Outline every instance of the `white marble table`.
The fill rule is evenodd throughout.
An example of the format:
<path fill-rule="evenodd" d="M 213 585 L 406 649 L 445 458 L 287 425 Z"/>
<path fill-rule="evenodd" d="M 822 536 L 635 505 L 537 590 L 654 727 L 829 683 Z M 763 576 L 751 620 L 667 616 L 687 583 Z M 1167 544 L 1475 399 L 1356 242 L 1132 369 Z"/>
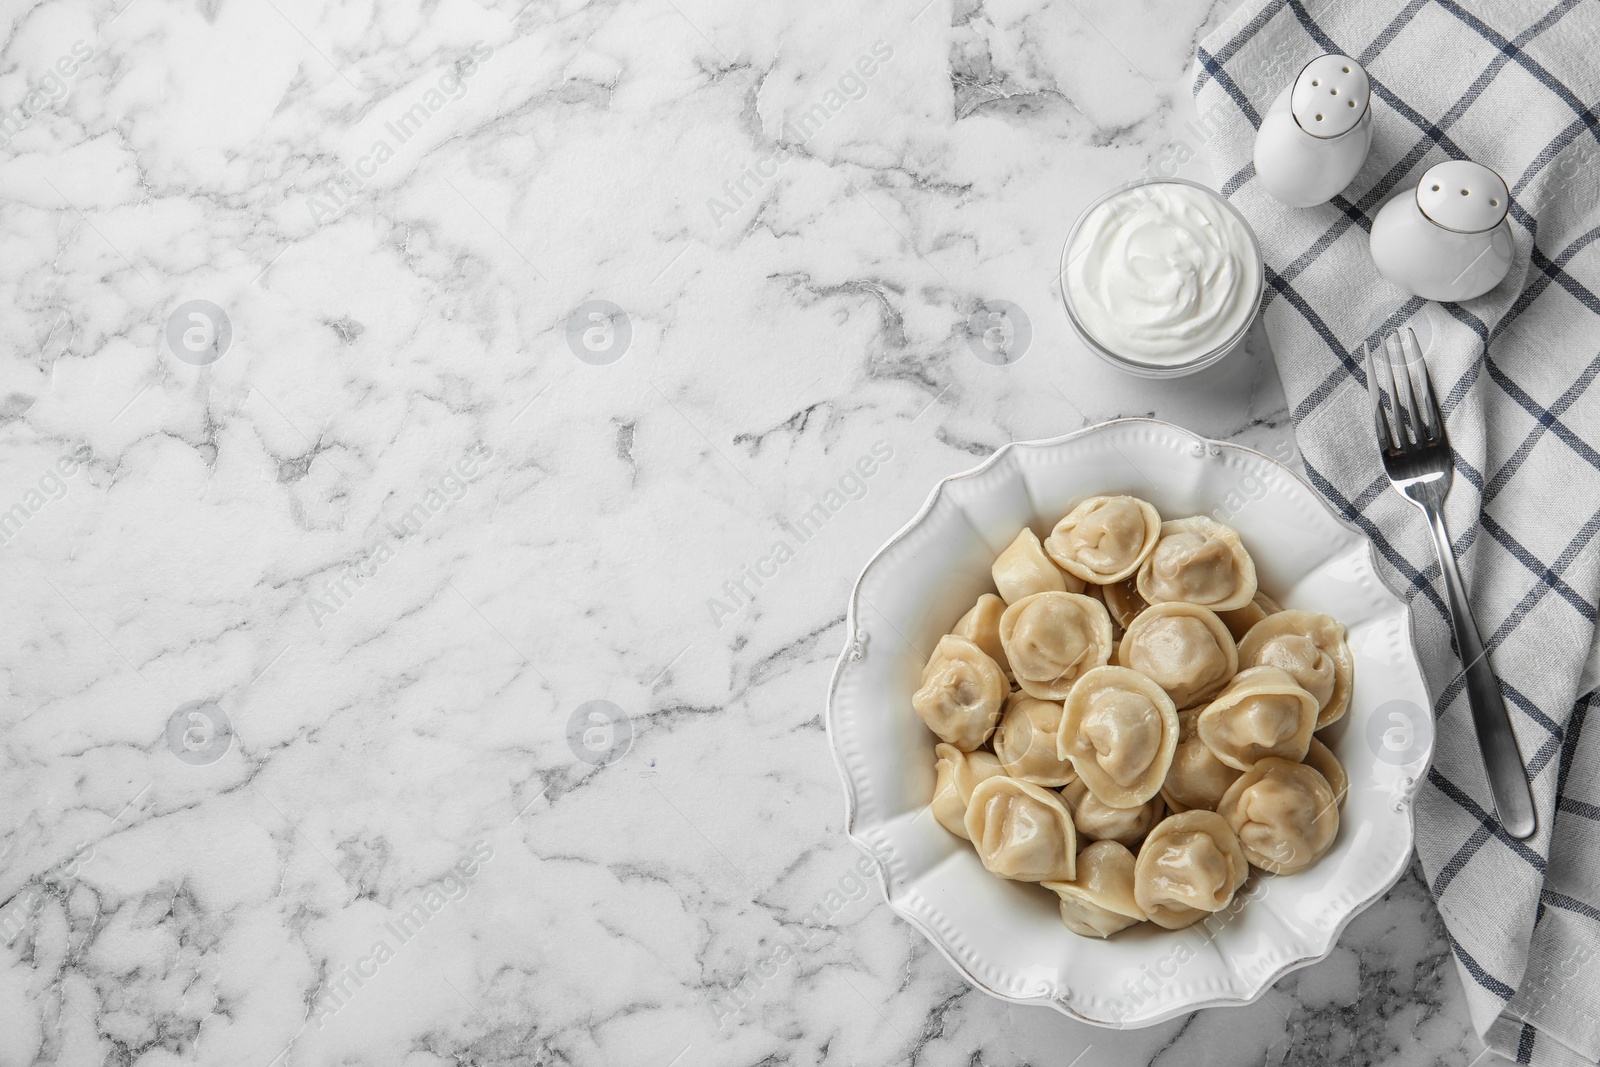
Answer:
<path fill-rule="evenodd" d="M 1098 191 L 1154 167 L 1204 175 L 1203 136 L 1189 125 L 1188 57 L 1229 5 L 1112 0 L 743 4 L 740 0 L 324 5 L 305 0 L 46 2 L 12 9 L 0 73 L 5 368 L 0 553 L 11 609 L 0 658 L 7 687 L 0 743 L 0 1064 L 982 1064 L 1471 1063 L 1478 1054 L 1437 914 L 1414 876 L 1356 921 L 1329 960 L 1284 979 L 1263 1002 L 1121 1034 L 976 994 L 856 876 L 820 715 L 853 576 L 937 481 L 1011 440 L 1052 435 L 1115 415 L 1148 414 L 1269 449 L 1291 438 L 1263 343 L 1194 380 L 1152 386 L 1101 367 L 1070 335 L 1051 288 L 1065 226 Z M 1015 307 L 1007 361 L 981 360 L 965 324 L 1003 301 Z M 826 510 L 802 542 L 791 529 L 821 500 Z M 877 448 L 871 479 L 851 474 Z"/>

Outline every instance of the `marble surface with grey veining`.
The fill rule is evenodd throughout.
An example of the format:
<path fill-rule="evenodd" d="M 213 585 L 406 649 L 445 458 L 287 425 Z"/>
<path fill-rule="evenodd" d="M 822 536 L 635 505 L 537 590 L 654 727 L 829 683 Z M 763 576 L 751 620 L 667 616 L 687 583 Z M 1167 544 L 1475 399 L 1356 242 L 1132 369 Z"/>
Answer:
<path fill-rule="evenodd" d="M 0 1064 L 406 1065 L 1085 1064 L 1470 1064 L 1479 1054 L 1440 922 L 1415 875 L 1355 921 L 1328 960 L 1284 978 L 1261 1002 L 1125 1033 L 1094 1029 L 976 992 L 857 875 L 821 714 L 850 584 L 871 552 L 915 511 L 932 485 L 1009 441 L 1053 435 L 1113 416 L 1150 413 L 1213 436 L 1271 448 L 1290 434 L 1264 342 L 1191 380 L 1145 383 L 1104 368 L 1071 336 L 1052 289 L 1065 228 L 1095 194 L 1145 172 L 1207 176 L 1202 131 L 1189 124 L 1193 45 L 1230 5 L 1162 0 L 922 0 L 318 3 L 313 0 L 17 0 L 0 30 L 0 317 L 7 347 L 0 401 L 0 565 L 10 609 L 0 642 Z M 793 523 L 822 500 L 828 520 L 785 554 Z M 865 480 L 851 473 L 875 447 L 892 454 Z"/>

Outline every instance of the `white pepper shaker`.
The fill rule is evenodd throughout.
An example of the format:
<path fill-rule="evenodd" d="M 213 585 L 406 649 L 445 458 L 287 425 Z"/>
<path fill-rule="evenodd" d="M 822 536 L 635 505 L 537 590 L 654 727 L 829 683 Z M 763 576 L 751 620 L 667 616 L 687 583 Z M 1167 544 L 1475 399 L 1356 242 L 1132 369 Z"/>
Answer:
<path fill-rule="evenodd" d="M 1399 288 L 1428 300 L 1459 301 L 1482 295 L 1494 287 L 1507 275 L 1516 251 L 1507 216 L 1510 199 L 1505 181 L 1492 169 L 1469 160 L 1452 160 L 1435 165 L 1423 174 L 1414 190 L 1409 189 L 1384 204 L 1374 221 L 1370 237 L 1371 256 L 1380 273 Z"/>
<path fill-rule="evenodd" d="M 1373 135 L 1370 80 L 1364 68 L 1352 58 L 1338 54 L 1325 54 L 1309 62 L 1292 85 L 1283 90 L 1268 110 L 1257 133 L 1254 148 L 1255 171 L 1262 186 L 1274 198 L 1291 207 L 1306 208 L 1324 204 L 1352 181 L 1368 155 Z"/>

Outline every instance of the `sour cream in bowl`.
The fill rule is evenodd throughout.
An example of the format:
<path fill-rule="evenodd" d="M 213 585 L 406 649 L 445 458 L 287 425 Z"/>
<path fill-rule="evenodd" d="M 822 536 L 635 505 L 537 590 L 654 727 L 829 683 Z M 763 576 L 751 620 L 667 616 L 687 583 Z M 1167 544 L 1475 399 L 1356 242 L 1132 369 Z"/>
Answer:
<path fill-rule="evenodd" d="M 1062 293 L 1070 321 L 1090 349 L 1123 370 L 1145 377 L 1162 378 L 1190 374 L 1214 363 L 1242 344 L 1259 307 L 1264 289 L 1264 270 L 1256 237 L 1237 210 L 1213 190 L 1183 179 L 1147 179 L 1113 190 L 1090 205 L 1075 223 L 1063 250 Z"/>

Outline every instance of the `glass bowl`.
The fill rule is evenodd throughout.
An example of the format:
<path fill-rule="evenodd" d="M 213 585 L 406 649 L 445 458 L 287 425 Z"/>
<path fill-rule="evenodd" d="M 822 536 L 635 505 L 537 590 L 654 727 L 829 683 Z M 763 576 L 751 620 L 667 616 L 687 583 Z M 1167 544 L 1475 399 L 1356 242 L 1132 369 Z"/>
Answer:
<path fill-rule="evenodd" d="M 1072 327 L 1088 348 L 1110 364 L 1132 375 L 1154 379 L 1175 378 L 1195 373 L 1214 364 L 1241 346 L 1258 315 L 1265 286 L 1264 263 L 1256 235 L 1241 213 L 1216 191 L 1200 183 L 1180 178 L 1151 177 L 1132 181 L 1109 190 L 1097 198 L 1082 211 L 1069 231 L 1063 248 L 1058 278 L 1061 297 Z M 1137 188 L 1162 184 L 1184 185 L 1201 191 L 1238 221 L 1249 238 L 1254 262 L 1254 309 L 1236 331 L 1215 347 L 1180 363 L 1155 363 L 1124 356 L 1107 347 L 1089 331 L 1074 308 L 1067 276 L 1068 259 L 1083 224 L 1094 211 L 1104 204 Z"/>

